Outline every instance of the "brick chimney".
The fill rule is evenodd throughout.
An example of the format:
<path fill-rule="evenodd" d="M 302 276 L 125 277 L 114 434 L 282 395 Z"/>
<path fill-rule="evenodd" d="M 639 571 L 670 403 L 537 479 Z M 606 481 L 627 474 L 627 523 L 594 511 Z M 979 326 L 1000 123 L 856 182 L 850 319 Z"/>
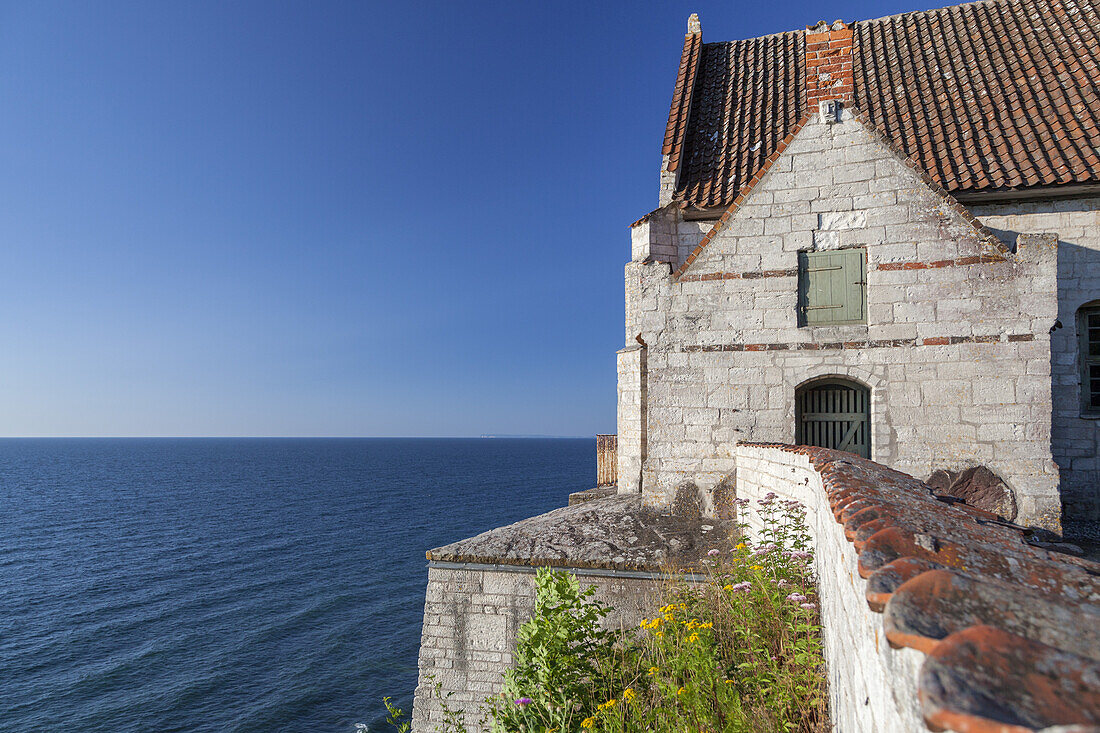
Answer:
<path fill-rule="evenodd" d="M 813 27 L 807 27 L 805 39 L 806 95 L 806 112 L 816 113 L 820 102 L 832 100 L 850 104 L 853 98 L 854 78 L 852 51 L 853 45 L 853 30 L 838 19 L 830 26 L 823 21 Z"/>

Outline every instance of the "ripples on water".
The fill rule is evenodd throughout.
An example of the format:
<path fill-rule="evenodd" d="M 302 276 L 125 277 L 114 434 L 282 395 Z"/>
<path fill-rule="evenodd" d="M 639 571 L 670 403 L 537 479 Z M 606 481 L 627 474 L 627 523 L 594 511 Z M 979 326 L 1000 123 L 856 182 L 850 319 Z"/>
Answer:
<path fill-rule="evenodd" d="M 0 440 L 0 731 L 129 731 L 354 731 L 356 721 L 383 731 L 381 696 L 392 695 L 400 707 L 411 708 L 426 573 L 424 550 L 563 505 L 569 492 L 590 487 L 594 473 L 594 440 L 206 439 L 27 440 Z"/>

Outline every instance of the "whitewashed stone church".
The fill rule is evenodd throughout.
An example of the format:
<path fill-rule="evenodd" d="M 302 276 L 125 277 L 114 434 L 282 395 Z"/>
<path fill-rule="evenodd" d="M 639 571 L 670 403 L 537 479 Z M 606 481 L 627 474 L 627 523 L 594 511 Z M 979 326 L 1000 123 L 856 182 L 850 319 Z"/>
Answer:
<path fill-rule="evenodd" d="M 631 261 L 626 266 L 625 348 L 618 353 L 618 492 L 642 492 L 648 505 L 667 506 L 680 491 L 695 491 L 711 512 L 720 513 L 738 442 L 755 441 L 809 444 L 848 450 L 919 477 L 983 466 L 1000 478 L 1011 497 L 1010 519 L 1049 528 L 1100 518 L 1100 14 L 1093 0 L 985 0 L 955 7 L 852 23 L 837 23 L 741 41 L 703 43 L 699 20 L 690 18 L 663 146 L 659 207 L 632 225 Z"/>

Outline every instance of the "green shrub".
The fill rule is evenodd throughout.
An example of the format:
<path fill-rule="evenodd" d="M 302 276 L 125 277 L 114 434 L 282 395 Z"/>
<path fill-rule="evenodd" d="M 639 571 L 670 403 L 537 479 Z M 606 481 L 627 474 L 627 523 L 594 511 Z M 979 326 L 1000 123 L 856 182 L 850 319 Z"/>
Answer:
<path fill-rule="evenodd" d="M 514 664 L 506 673 L 502 697 L 495 705 L 493 729 L 501 731 L 576 730 L 580 722 L 610 691 L 608 673 L 611 669 L 615 634 L 600 627 L 600 621 L 610 610 L 591 598 L 595 588 L 581 590 L 575 575 L 539 568 L 536 577 L 536 603 L 533 617 L 519 629 Z"/>
<path fill-rule="evenodd" d="M 707 559 L 702 582 L 676 582 L 662 588 L 665 603 L 654 617 L 643 620 L 640 631 L 613 632 L 601 629 L 599 623 L 609 610 L 591 598 L 594 588 L 581 591 L 574 575 L 539 569 L 535 615 L 519 631 L 515 665 L 506 674 L 503 695 L 493 701 L 492 719 L 494 731 L 622 731 L 721 731 L 818 733 L 828 730 L 821 632 L 811 567 L 812 554 L 801 506 L 769 496 L 759 502 L 758 510 L 765 523 L 758 546 L 741 541 L 725 554 Z"/>

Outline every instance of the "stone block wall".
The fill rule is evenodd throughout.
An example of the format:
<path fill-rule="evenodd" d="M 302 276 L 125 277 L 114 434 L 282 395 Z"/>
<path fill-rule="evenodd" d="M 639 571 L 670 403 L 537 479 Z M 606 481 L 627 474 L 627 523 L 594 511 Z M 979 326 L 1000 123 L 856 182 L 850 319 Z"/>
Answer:
<path fill-rule="evenodd" d="M 1067 520 L 1100 521 L 1100 420 L 1081 417 L 1080 400 L 1081 379 L 1078 364 L 1078 340 L 1076 312 L 1082 305 L 1100 299 L 1100 197 L 1050 201 L 976 205 L 969 207 L 977 217 L 1006 241 L 1013 241 L 1021 233 L 1056 232 L 1059 237 L 1057 260 L 1058 284 L 1058 326 L 1051 335 L 1052 363 L 1052 455 L 1060 470 L 1062 499 L 1065 505 L 1063 515 Z"/>
<path fill-rule="evenodd" d="M 645 392 L 646 388 L 646 348 L 636 344 L 617 353 L 617 371 L 618 383 L 617 416 L 618 433 L 617 444 L 617 486 L 620 493 L 637 493 L 641 491 L 641 472 L 646 450 Z"/>
<path fill-rule="evenodd" d="M 534 567 L 433 563 L 429 567 L 419 664 L 419 679 L 413 709 L 413 732 L 422 733 L 433 732 L 443 719 L 442 705 L 434 690 L 435 681 L 441 684 L 440 691 L 451 708 L 463 712 L 472 730 L 480 730 L 476 726 L 484 699 L 500 692 L 503 672 L 511 664 L 518 630 L 534 610 Z M 612 572 L 575 569 L 582 587 L 595 586 L 597 599 L 615 609 L 603 622 L 609 628 L 636 627 L 650 605 L 648 601 L 657 584 L 644 574 L 625 573 L 616 578 Z"/>
<path fill-rule="evenodd" d="M 845 110 L 842 123 L 807 119 L 757 183 L 682 262 L 637 260 L 627 266 L 627 335 L 647 343 L 646 456 L 642 476 L 644 494 L 653 505 L 667 505 L 679 484 L 690 479 L 707 492 L 736 466 L 737 441 L 795 441 L 795 389 L 819 377 L 843 377 L 863 383 L 871 392 L 872 458 L 923 478 L 935 469 L 984 464 L 1001 476 L 1015 493 L 1022 521 L 1059 528 L 1058 472 L 1051 457 L 1050 329 L 1057 313 L 1056 250 L 1052 236 L 1023 238 L 1014 254 L 890 149 L 877 134 Z M 867 248 L 867 324 L 825 327 L 799 327 L 797 311 L 797 252 L 857 246 Z M 653 216 L 679 217 L 671 207 Z M 687 242 L 694 242 L 697 230 L 687 229 Z"/>

